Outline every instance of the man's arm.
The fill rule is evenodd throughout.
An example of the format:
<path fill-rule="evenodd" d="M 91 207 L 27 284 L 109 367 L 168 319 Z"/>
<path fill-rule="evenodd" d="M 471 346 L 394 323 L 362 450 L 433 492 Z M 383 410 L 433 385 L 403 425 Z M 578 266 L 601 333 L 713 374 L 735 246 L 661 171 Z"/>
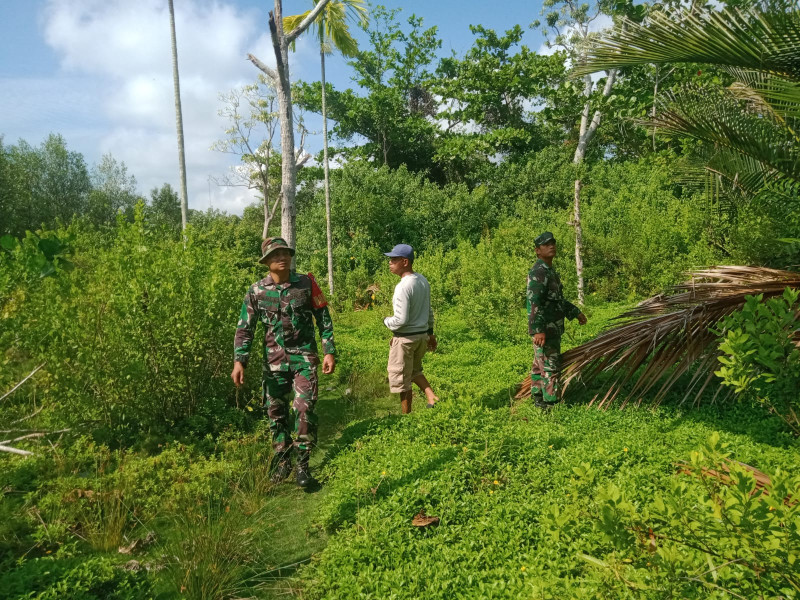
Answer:
<path fill-rule="evenodd" d="M 543 308 L 547 286 L 547 275 L 545 269 L 536 269 L 535 267 L 529 271 L 526 295 L 528 312 L 528 323 L 529 335 L 532 336 L 545 333 L 545 329 L 546 323 Z"/>
<path fill-rule="evenodd" d="M 241 363 L 246 367 L 249 360 L 249 356 L 253 338 L 258 319 L 258 314 L 257 303 L 254 299 L 251 288 L 245 296 L 242 306 L 235 336 L 234 345 L 234 361 Z"/>
<path fill-rule="evenodd" d="M 316 323 L 322 344 L 324 357 L 323 362 L 323 373 L 328 374 L 333 373 L 335 366 L 335 359 L 336 351 L 333 330 L 333 324 L 327 301 L 323 293 L 319 287 L 313 275 L 310 272 L 308 275 L 312 283 L 311 296 L 311 310 Z"/>
<path fill-rule="evenodd" d="M 573 320 L 574 319 L 580 319 L 580 317 L 583 313 L 579 308 L 570 302 L 564 299 L 563 304 L 563 310 L 566 318 Z"/>
<path fill-rule="evenodd" d="M 395 331 L 407 324 L 409 317 L 410 291 L 407 286 L 398 284 L 394 292 L 393 302 L 394 316 L 384 318 L 384 323 L 390 330 Z"/>
<path fill-rule="evenodd" d="M 333 325 L 331 316 L 327 304 L 318 308 L 317 307 L 311 308 L 316 322 L 323 348 L 323 354 L 328 355 L 336 355 L 336 350 L 334 340 Z"/>
<path fill-rule="evenodd" d="M 258 317 L 257 304 L 252 295 L 252 289 L 246 294 L 243 302 L 234 342 L 234 366 L 231 376 L 235 385 L 238 386 L 242 385 L 244 381 L 244 370 L 249 359 L 250 350 Z"/>

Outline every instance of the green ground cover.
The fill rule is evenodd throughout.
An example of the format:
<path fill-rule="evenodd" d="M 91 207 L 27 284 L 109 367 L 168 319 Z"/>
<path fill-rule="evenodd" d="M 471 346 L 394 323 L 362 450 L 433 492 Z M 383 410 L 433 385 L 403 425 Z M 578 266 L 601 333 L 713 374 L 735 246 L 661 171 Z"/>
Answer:
<path fill-rule="evenodd" d="M 530 358 L 527 343 L 494 342 L 452 310 L 439 318 L 440 349 L 426 358 L 426 370 L 442 401 L 435 410 L 425 410 L 420 396 L 412 416 L 402 417 L 384 379 L 388 340 L 380 309 L 335 315 L 341 357 L 335 376 L 321 379 L 320 447 L 312 462 L 325 483 L 319 494 L 303 494 L 290 482 L 275 487 L 268 482 L 269 443 L 257 408 L 248 414 L 248 428 L 234 420 L 218 438 L 188 439 L 114 450 L 87 438 L 75 439 L 33 459 L 3 457 L 0 588 L 11 598 L 284 597 L 288 594 L 309 598 L 730 597 L 798 597 L 791 578 L 781 576 L 799 555 L 797 507 L 774 503 L 769 511 L 728 526 L 725 513 L 715 517 L 707 488 L 696 478 L 675 475 L 678 460 L 714 467 L 725 454 L 770 473 L 796 471 L 799 445 L 778 420 L 751 406 L 713 406 L 685 411 L 668 404 L 658 410 L 632 408 L 602 412 L 586 409 L 579 389 L 571 402 L 546 415 L 512 399 L 513 385 L 526 375 Z M 590 327 L 569 329 L 568 344 L 579 343 L 621 310 L 620 306 L 589 307 Z M 416 529 L 410 521 L 420 510 L 441 520 L 437 526 Z M 123 555 L 118 551 L 153 531 L 157 540 Z M 718 445 L 697 455 L 715 431 L 720 432 Z M 750 495 L 725 499 L 737 511 Z M 682 531 L 704 539 L 704 545 L 680 537 Z M 648 550 L 651 527 L 656 526 L 655 551 Z M 798 482 L 789 478 L 784 485 L 796 495 Z M 133 558 L 139 571 L 120 568 Z"/>

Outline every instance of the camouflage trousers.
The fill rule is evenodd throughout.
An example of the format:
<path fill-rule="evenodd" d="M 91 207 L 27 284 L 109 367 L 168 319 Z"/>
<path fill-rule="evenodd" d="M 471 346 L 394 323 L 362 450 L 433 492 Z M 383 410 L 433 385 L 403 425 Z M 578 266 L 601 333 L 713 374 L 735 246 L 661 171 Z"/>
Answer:
<path fill-rule="evenodd" d="M 544 346 L 534 346 L 534 358 L 531 371 L 531 393 L 533 401 L 542 401 L 546 403 L 554 403 L 559 401 L 560 384 L 559 380 L 561 364 L 561 342 L 560 337 L 547 336 Z"/>
<path fill-rule="evenodd" d="M 294 447 L 300 459 L 307 458 L 317 439 L 318 418 L 315 409 L 318 393 L 317 366 L 309 364 L 291 368 L 289 371 L 272 371 L 265 365 L 262 383 L 262 396 L 267 409 L 274 451 L 276 455 L 286 454 Z"/>

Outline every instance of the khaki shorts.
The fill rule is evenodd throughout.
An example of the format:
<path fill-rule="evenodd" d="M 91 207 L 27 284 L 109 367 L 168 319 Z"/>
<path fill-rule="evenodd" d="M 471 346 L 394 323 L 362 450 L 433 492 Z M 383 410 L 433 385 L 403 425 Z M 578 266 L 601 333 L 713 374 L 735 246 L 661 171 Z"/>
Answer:
<path fill-rule="evenodd" d="M 398 393 L 411 390 L 413 379 L 422 373 L 422 359 L 426 352 L 429 337 L 426 332 L 405 337 L 401 336 L 396 336 L 391 339 L 388 363 L 388 377 L 391 393 Z"/>

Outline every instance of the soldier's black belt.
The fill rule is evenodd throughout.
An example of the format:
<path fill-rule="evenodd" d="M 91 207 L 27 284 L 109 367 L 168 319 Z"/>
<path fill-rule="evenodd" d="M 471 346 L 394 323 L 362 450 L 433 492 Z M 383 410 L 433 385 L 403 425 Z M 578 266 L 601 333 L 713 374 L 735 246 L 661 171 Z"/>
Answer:
<path fill-rule="evenodd" d="M 393 337 L 407 337 L 417 335 L 426 334 L 428 333 L 427 329 L 422 331 L 414 332 L 405 332 L 403 333 L 393 332 Z"/>

